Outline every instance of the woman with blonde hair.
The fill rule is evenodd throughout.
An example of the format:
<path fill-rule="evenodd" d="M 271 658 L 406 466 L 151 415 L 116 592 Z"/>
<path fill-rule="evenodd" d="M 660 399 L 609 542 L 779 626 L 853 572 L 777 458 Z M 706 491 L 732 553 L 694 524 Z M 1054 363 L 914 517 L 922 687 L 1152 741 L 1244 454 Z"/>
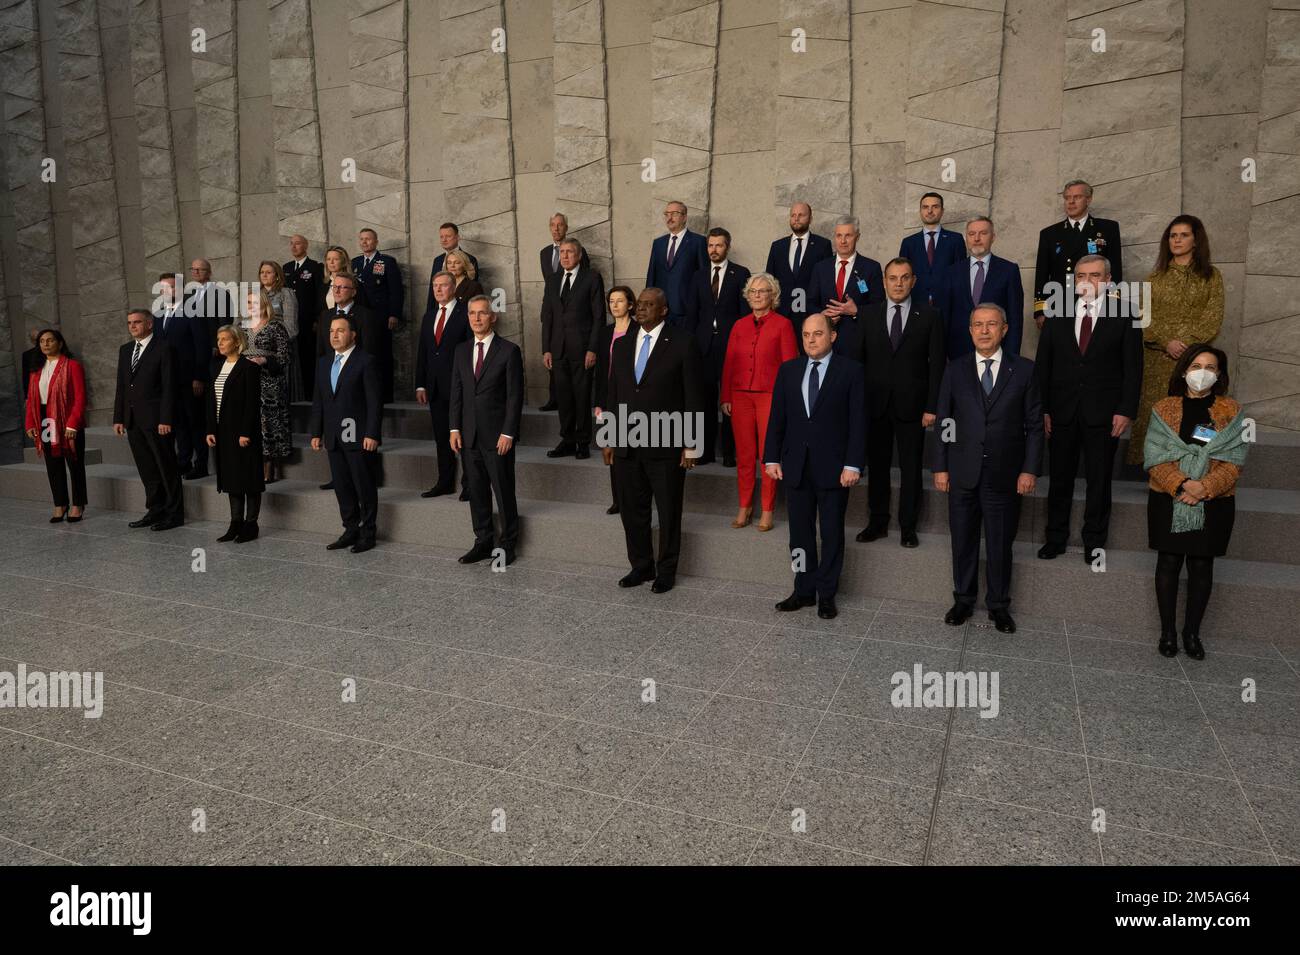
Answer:
<path fill-rule="evenodd" d="M 485 294 L 484 289 L 477 279 L 477 269 L 473 263 L 463 251 L 459 249 L 446 253 L 443 268 L 456 279 L 456 299 L 461 302 L 467 302 L 472 297 Z"/>
<path fill-rule="evenodd" d="M 258 537 L 258 519 L 264 483 L 262 466 L 261 385 L 262 372 L 258 364 L 243 356 L 248 344 L 244 333 L 237 325 L 224 325 L 217 331 L 216 346 L 223 360 L 207 392 L 207 445 L 214 450 L 218 491 L 230 496 L 231 521 L 228 530 L 217 541 L 245 543 Z"/>
<path fill-rule="evenodd" d="M 259 283 L 269 299 L 275 317 L 283 323 L 289 334 L 292 354 L 297 354 L 298 346 L 299 327 L 297 293 L 292 289 L 286 288 L 283 268 L 279 263 L 264 259 L 259 266 Z M 303 397 L 297 362 L 291 360 L 288 367 L 289 399 L 296 401 Z"/>
<path fill-rule="evenodd" d="M 271 303 L 263 288 L 249 292 L 247 303 L 250 319 L 248 327 L 249 345 L 245 352 L 247 359 L 261 367 L 261 428 L 264 463 L 264 479 L 268 484 L 277 480 L 276 465 L 287 457 L 291 448 L 291 435 L 289 413 L 288 371 L 292 354 L 288 332 L 283 323 L 275 317 Z"/>

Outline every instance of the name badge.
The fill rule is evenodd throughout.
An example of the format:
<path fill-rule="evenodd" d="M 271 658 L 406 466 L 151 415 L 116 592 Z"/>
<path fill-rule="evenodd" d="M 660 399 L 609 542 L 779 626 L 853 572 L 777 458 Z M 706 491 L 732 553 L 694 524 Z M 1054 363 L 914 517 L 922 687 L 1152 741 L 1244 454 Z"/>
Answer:
<path fill-rule="evenodd" d="M 857 280 L 857 287 L 860 294 L 866 294 L 868 290 L 868 285 L 860 276 Z"/>
<path fill-rule="evenodd" d="M 1208 443 L 1216 437 L 1218 431 L 1205 425 L 1199 425 L 1195 427 L 1191 439 L 1205 443 Z"/>
<path fill-rule="evenodd" d="M 1092 239 L 1088 239 L 1087 246 L 1088 254 L 1093 255 L 1098 254 L 1098 246 L 1096 241 Z"/>

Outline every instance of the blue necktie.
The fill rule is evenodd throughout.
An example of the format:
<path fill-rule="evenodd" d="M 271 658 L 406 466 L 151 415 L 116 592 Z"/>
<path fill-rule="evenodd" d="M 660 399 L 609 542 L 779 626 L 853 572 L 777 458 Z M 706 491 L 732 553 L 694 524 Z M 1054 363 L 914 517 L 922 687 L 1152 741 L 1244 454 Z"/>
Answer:
<path fill-rule="evenodd" d="M 813 361 L 810 372 L 807 389 L 808 412 L 810 416 L 815 406 L 819 391 L 819 370 L 820 361 Z"/>
<path fill-rule="evenodd" d="M 982 360 L 984 368 L 981 378 L 981 383 L 983 391 L 986 396 L 990 395 L 994 385 L 993 377 L 991 371 L 992 358 L 986 358 Z"/>
<path fill-rule="evenodd" d="M 337 384 L 341 371 L 343 360 L 343 355 L 337 353 L 331 371 L 331 388 L 332 392 L 337 392 Z"/>
<path fill-rule="evenodd" d="M 648 333 L 643 339 L 643 345 L 637 357 L 635 365 L 635 378 L 638 385 L 642 378 L 648 360 L 652 339 Z"/>

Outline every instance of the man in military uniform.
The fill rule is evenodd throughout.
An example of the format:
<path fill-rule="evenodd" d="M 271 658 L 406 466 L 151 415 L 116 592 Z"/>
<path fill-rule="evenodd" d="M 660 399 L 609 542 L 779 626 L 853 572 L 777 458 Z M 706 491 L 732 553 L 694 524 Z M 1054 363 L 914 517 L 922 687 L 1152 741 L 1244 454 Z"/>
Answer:
<path fill-rule="evenodd" d="M 1034 321 L 1042 329 L 1045 315 L 1054 307 L 1059 310 L 1067 298 L 1072 297 L 1072 289 L 1065 288 L 1067 281 L 1072 283 L 1075 264 L 1085 255 L 1102 255 L 1110 262 L 1112 283 L 1122 282 L 1122 260 L 1120 230 L 1117 221 L 1091 217 L 1088 212 L 1093 194 L 1093 187 L 1083 180 L 1070 180 L 1063 189 L 1065 218 L 1041 230 L 1036 258 Z M 1053 298 L 1051 288 L 1055 284 L 1061 288 Z"/>
<path fill-rule="evenodd" d="M 403 312 L 404 296 L 403 280 L 396 258 L 377 251 L 378 238 L 375 229 L 363 228 L 359 234 L 360 254 L 352 258 L 352 268 L 359 285 L 365 288 L 367 302 L 379 321 L 377 342 L 366 342 L 363 328 L 361 347 L 378 358 L 382 399 L 386 404 L 393 401 L 393 331 L 397 329 Z"/>

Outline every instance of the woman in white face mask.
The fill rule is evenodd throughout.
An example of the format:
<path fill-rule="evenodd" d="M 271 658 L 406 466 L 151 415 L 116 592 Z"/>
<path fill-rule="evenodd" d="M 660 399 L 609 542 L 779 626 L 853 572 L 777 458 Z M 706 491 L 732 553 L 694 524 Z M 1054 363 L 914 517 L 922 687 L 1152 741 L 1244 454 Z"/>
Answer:
<path fill-rule="evenodd" d="M 1186 562 L 1188 574 L 1187 601 L 1182 635 L 1184 652 L 1196 661 L 1205 658 L 1199 632 L 1212 587 L 1214 558 L 1226 554 L 1235 516 L 1234 491 L 1246 454 L 1241 406 L 1226 395 L 1229 383 L 1226 354 L 1207 344 L 1188 345 L 1175 366 L 1166 397 L 1153 406 L 1144 444 L 1144 465 L 1149 471 L 1148 545 L 1158 552 L 1155 580 L 1161 629 L 1158 651 L 1167 658 L 1177 655 L 1176 605 L 1182 565 Z"/>

